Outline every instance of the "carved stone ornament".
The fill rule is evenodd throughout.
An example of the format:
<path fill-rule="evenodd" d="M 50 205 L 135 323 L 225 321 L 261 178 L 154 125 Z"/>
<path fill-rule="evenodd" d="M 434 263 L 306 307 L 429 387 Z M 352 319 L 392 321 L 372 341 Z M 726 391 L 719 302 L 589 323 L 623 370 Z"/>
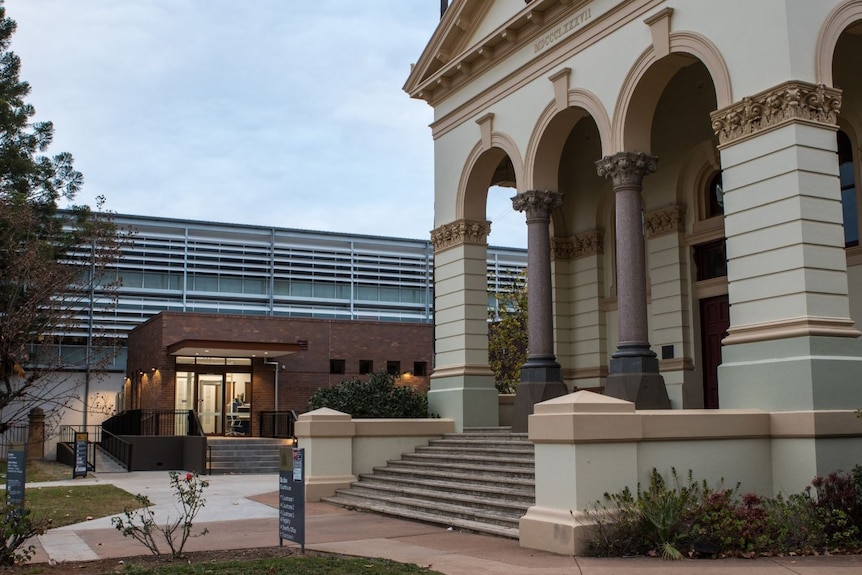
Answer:
<path fill-rule="evenodd" d="M 656 172 L 657 158 L 644 153 L 620 152 L 611 156 L 606 156 L 595 163 L 599 177 L 611 177 L 614 186 L 640 186 L 644 176 Z"/>
<path fill-rule="evenodd" d="M 721 145 L 779 126 L 790 121 L 799 120 L 835 127 L 842 102 L 840 89 L 829 88 L 822 84 L 816 85 L 799 81 L 792 81 L 755 95 L 746 97 L 739 102 L 711 114 L 713 130 L 718 137 Z"/>
<path fill-rule="evenodd" d="M 684 220 L 685 212 L 685 206 L 679 205 L 675 205 L 667 208 L 649 213 L 645 215 L 645 223 L 646 236 L 650 238 L 676 232 L 683 232 L 685 224 Z"/>
<path fill-rule="evenodd" d="M 591 256 L 599 255 L 603 252 L 602 248 L 603 244 L 603 232 L 597 230 L 593 230 L 568 238 L 552 238 L 552 252 L 555 259 L 560 260 L 568 260 Z"/>
<path fill-rule="evenodd" d="M 487 221 L 460 220 L 452 223 L 443 225 L 431 231 L 431 240 L 435 250 L 436 251 L 462 244 L 485 244 L 491 228 L 491 223 Z"/>
<path fill-rule="evenodd" d="M 526 213 L 527 220 L 536 219 L 549 219 L 550 214 L 553 210 L 562 206 L 563 202 L 563 196 L 562 192 L 546 190 L 531 190 L 517 195 L 512 198 L 513 208 L 517 211 Z"/>

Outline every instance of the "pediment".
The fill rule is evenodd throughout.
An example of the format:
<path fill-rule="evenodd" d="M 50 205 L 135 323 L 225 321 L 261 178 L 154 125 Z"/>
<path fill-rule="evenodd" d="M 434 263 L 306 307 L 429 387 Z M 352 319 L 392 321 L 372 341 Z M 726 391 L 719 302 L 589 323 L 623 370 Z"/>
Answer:
<path fill-rule="evenodd" d="M 589 0 L 533 0 L 529 2 L 522 0 L 454 0 L 445 13 L 438 26 L 416 64 L 412 67 L 411 72 L 403 88 L 411 97 L 422 99 L 433 105 L 454 88 L 499 62 L 524 43 L 536 38 L 547 23 L 556 20 L 560 15 L 583 8 Z"/>

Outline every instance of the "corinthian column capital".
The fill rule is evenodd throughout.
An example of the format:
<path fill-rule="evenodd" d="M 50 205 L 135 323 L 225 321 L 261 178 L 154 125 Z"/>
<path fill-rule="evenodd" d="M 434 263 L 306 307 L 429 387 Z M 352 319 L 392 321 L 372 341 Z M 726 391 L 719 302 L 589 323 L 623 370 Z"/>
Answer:
<path fill-rule="evenodd" d="M 551 212 L 555 209 L 561 207 L 563 203 L 563 192 L 546 190 L 531 190 L 512 198 L 513 208 L 517 211 L 526 213 L 527 221 L 539 219 L 549 220 Z"/>
<path fill-rule="evenodd" d="M 640 186 L 644 177 L 656 171 L 658 157 L 648 155 L 644 153 L 620 152 L 611 156 L 606 156 L 595 163 L 599 177 L 610 177 L 614 186 Z"/>

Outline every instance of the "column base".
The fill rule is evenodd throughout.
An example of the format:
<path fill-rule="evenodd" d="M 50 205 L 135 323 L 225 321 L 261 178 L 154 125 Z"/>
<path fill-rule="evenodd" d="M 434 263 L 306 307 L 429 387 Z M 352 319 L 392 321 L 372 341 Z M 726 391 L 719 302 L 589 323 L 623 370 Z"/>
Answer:
<path fill-rule="evenodd" d="M 497 427 L 499 419 L 499 401 L 493 375 L 457 374 L 459 375 L 431 376 L 431 388 L 428 393 L 429 413 L 455 420 L 456 431 L 461 432 L 466 427 Z"/>
<path fill-rule="evenodd" d="M 523 433 L 528 432 L 528 418 L 533 412 L 535 404 L 568 394 L 568 388 L 562 378 L 561 367 L 552 356 L 548 358 L 529 358 L 521 369 L 521 376 L 516 393 L 512 426 L 512 432 Z"/>
<path fill-rule="evenodd" d="M 611 373 L 607 378 L 604 390 L 605 395 L 634 403 L 636 409 L 672 409 L 663 377 L 657 373 L 634 373 Z"/>
<path fill-rule="evenodd" d="M 822 410 L 845 409 L 862 405 L 862 343 L 859 339 L 821 336 L 804 336 L 800 337 L 728 345 L 722 348 L 722 363 L 719 367 L 719 404 L 721 408 L 757 408 L 769 411 Z"/>

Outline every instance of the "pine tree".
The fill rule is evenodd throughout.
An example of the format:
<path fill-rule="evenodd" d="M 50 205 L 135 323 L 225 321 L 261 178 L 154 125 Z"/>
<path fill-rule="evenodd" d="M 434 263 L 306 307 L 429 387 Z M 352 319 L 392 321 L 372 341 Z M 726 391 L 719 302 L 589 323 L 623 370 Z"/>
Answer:
<path fill-rule="evenodd" d="M 17 24 L 8 17 L 0 0 L 0 435 L 10 426 L 24 422 L 30 409 L 40 406 L 47 414 L 58 413 L 76 400 L 78 392 L 68 386 L 70 369 L 85 370 L 88 378 L 95 364 L 88 344 L 79 358 L 60 357 L 58 346 L 85 314 L 93 294 L 109 297 L 110 288 L 99 277 L 106 263 L 116 260 L 120 247 L 117 231 L 110 216 L 83 205 L 59 211 L 59 201 L 73 201 L 83 182 L 82 174 L 75 170 L 71 153 L 45 155 L 55 133 L 52 122 L 34 122 L 35 109 L 25 101 L 30 92 L 29 83 L 20 80 L 20 59 L 9 48 Z"/>

